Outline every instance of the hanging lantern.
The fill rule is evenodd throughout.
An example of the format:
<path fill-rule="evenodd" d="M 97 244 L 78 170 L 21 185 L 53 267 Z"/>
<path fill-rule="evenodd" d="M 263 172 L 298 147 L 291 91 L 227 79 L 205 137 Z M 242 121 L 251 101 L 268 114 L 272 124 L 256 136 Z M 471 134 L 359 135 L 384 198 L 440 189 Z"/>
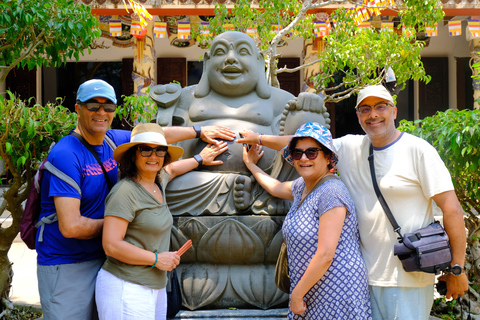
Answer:
<path fill-rule="evenodd" d="M 136 48 L 137 46 L 137 54 L 138 62 L 141 62 L 143 59 L 144 39 L 147 33 L 147 28 L 145 27 L 142 28 L 140 21 L 134 20 L 135 21 L 132 21 L 131 30 L 131 35 L 137 38 Z"/>

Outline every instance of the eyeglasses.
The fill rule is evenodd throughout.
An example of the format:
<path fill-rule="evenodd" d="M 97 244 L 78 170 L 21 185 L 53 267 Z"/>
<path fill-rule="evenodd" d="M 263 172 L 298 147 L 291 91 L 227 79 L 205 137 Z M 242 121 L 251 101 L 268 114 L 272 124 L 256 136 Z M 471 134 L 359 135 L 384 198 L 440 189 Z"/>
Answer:
<path fill-rule="evenodd" d="M 158 157 L 165 157 L 167 153 L 168 149 L 167 147 L 161 146 L 154 148 L 147 146 L 139 146 L 138 149 L 139 150 L 142 157 L 150 157 L 153 153 L 154 150 L 156 155 Z"/>
<path fill-rule="evenodd" d="M 365 105 L 356 107 L 357 112 L 362 115 L 369 115 L 371 112 L 373 107 L 376 113 L 381 114 L 382 114 L 386 112 L 388 107 L 392 107 L 394 106 L 389 103 L 383 102 L 381 102 L 372 107 L 367 105 Z"/>
<path fill-rule="evenodd" d="M 319 150 L 320 151 L 324 152 L 323 151 L 321 148 L 309 148 L 305 150 L 298 149 L 294 149 L 291 153 L 292 158 L 295 160 L 300 160 L 302 157 L 304 153 L 306 156 L 309 160 L 313 160 L 317 158 Z"/>
<path fill-rule="evenodd" d="M 89 102 L 92 100 L 90 100 L 86 102 L 81 102 L 81 104 L 86 106 L 87 110 L 92 112 L 96 112 L 103 106 L 105 112 L 110 113 L 115 112 L 116 108 L 116 105 L 112 103 L 107 103 Z"/>

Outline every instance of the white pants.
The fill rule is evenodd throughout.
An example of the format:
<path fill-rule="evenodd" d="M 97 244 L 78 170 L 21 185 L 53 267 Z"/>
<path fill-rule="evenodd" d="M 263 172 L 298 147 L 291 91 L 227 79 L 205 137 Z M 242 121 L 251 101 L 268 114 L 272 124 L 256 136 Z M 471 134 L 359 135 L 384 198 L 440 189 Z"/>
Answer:
<path fill-rule="evenodd" d="M 404 287 L 387 287 L 369 286 L 372 314 L 373 320 L 427 320 L 429 317 L 433 302 L 434 294 L 432 285 L 427 286 L 418 288 Z"/>
<path fill-rule="evenodd" d="M 167 305 L 166 290 L 165 288 L 157 290 L 122 280 L 102 269 L 99 270 L 97 278 L 95 292 L 97 307 L 100 320 L 126 320 L 130 319 L 155 320 L 166 320 Z"/>

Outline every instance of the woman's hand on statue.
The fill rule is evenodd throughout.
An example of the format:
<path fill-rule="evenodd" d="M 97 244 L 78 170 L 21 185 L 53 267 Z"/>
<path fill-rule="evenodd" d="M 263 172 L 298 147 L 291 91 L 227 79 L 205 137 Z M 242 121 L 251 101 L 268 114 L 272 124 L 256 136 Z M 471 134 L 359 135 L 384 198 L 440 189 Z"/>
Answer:
<path fill-rule="evenodd" d="M 259 143 L 259 139 L 260 134 L 252 131 L 250 130 L 241 130 L 243 131 L 239 131 L 240 139 L 239 137 L 236 141 L 236 143 L 241 143 L 251 145 L 256 145 Z"/>
<path fill-rule="evenodd" d="M 200 139 L 210 144 L 218 145 L 223 142 L 215 139 L 226 140 L 233 141 L 235 138 L 235 132 L 234 132 L 227 127 L 221 126 L 202 126 L 201 128 L 201 132 Z"/>
<path fill-rule="evenodd" d="M 228 149 L 228 147 L 227 143 L 219 140 L 217 145 L 211 144 L 207 145 L 200 153 L 201 158 L 202 157 L 203 161 L 203 165 L 219 165 L 223 164 L 223 161 L 219 160 L 215 160 L 216 157 Z"/>
<path fill-rule="evenodd" d="M 302 314 L 306 311 L 306 304 L 302 297 L 297 297 L 292 291 L 292 294 L 290 298 L 290 310 L 295 314 L 301 315 Z"/>
<path fill-rule="evenodd" d="M 247 167 L 251 164 L 256 165 L 260 159 L 263 155 L 263 150 L 262 146 L 258 145 L 252 145 L 249 151 L 248 152 L 246 147 L 243 148 L 243 160 Z"/>
<path fill-rule="evenodd" d="M 175 252 L 161 252 L 163 253 L 158 253 L 158 259 L 156 264 L 155 265 L 156 268 L 160 270 L 166 271 L 170 271 L 176 268 L 180 262 L 180 256 Z"/>

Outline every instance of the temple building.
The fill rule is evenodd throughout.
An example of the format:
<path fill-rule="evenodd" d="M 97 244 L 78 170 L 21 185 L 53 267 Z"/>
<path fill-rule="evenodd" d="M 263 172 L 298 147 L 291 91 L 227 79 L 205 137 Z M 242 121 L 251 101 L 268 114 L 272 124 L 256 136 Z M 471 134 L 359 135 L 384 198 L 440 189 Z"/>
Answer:
<path fill-rule="evenodd" d="M 135 17 L 120 0 L 77 0 L 91 7 L 99 22 L 103 34 L 91 47 L 91 55 L 86 51 L 78 62 L 72 61 L 59 68 L 42 68 L 30 71 L 16 69 L 10 73 L 4 86 L 21 94 L 23 98 L 36 97 L 39 104 L 54 101 L 56 97 L 65 97 L 64 106 L 73 109 L 76 90 L 81 82 L 94 77 L 105 79 L 115 87 L 118 96 L 144 92 L 145 88 L 153 84 L 163 84 L 178 80 L 182 87 L 198 83 L 203 69 L 201 58 L 207 49 L 200 46 L 188 33 L 197 29 L 214 14 L 216 0 L 138 0 L 153 17 L 146 36 L 135 34 Z M 423 65 L 432 81 L 428 83 L 410 80 L 404 90 L 400 92 L 397 100 L 399 119 L 415 120 L 448 109 L 478 108 L 479 84 L 472 79 L 472 64 L 480 61 L 479 34 L 470 31 L 470 22 L 480 20 L 480 0 L 443 0 L 444 21 L 439 21 L 436 31 L 425 36 L 417 34 L 417 39 L 425 41 L 425 47 L 421 53 Z M 332 119 L 332 132 L 337 136 L 361 131 L 355 118 L 352 99 L 328 106 Z M 279 66 L 295 67 L 304 64 L 307 58 L 308 44 L 301 39 L 286 39 L 283 46 L 277 50 L 281 55 Z M 302 70 L 294 73 L 281 73 L 278 77 L 281 87 L 295 95 L 306 89 L 308 72 Z M 394 10 L 384 9 L 381 14 L 370 19 L 371 26 L 381 25 L 382 21 L 390 21 L 398 24 L 398 18 Z M 339 5 L 330 5 L 313 10 L 319 20 L 325 20 Z M 234 4 L 233 0 L 217 0 L 231 8 Z M 452 34 L 450 22 L 454 22 L 458 30 Z M 346 1 L 343 6 L 352 6 Z"/>

